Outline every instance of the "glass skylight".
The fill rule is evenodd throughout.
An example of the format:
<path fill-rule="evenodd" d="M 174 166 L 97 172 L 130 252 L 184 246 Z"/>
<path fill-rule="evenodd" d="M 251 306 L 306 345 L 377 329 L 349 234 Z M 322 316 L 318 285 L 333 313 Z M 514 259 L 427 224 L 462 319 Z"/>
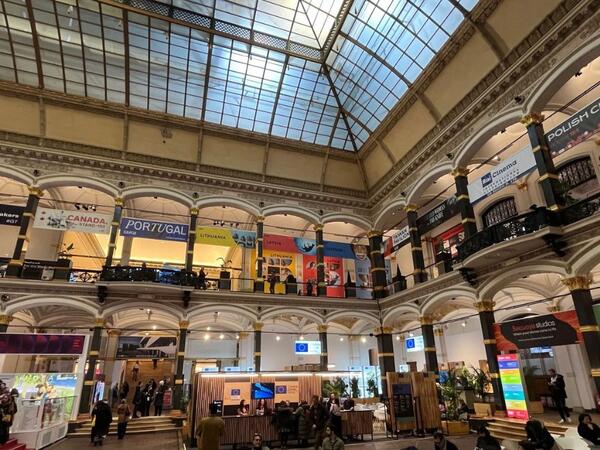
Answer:
<path fill-rule="evenodd" d="M 114 6 L 92 0 L 0 0 L 0 79 L 75 95 L 83 96 L 293 140 L 351 151 L 358 150 L 390 112 L 464 19 L 463 13 L 449 0 L 355 0 L 348 10 L 346 0 L 115 0 Z M 460 0 L 461 7 L 467 11 L 474 7 L 476 0 Z M 119 4 L 134 8 L 127 12 Z"/>

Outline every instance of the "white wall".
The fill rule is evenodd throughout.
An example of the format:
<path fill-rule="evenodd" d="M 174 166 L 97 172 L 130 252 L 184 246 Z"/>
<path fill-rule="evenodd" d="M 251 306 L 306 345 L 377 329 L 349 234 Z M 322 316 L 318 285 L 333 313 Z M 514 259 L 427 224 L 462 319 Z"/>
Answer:
<path fill-rule="evenodd" d="M 58 231 L 42 229 L 32 228 L 30 235 L 30 241 L 26 256 L 27 259 L 49 260 L 56 260 L 59 249 L 59 245 L 61 241 L 62 232 Z"/>
<path fill-rule="evenodd" d="M 447 361 L 454 362 L 464 361 L 466 366 L 470 368 L 472 366 L 478 368 L 480 360 L 486 360 L 485 347 L 483 343 L 483 336 L 479 320 L 476 316 L 465 320 L 466 328 L 461 325 L 462 321 L 449 323 L 444 328 L 444 336 L 447 354 Z"/>
<path fill-rule="evenodd" d="M 222 340 L 212 337 L 208 340 L 193 338 L 187 338 L 185 356 L 187 358 L 202 359 L 207 358 L 228 359 L 236 357 L 236 340 L 226 339 Z"/>
<path fill-rule="evenodd" d="M 12 258 L 19 230 L 19 227 L 16 226 L 0 225 L 0 235 L 3 237 L 0 240 L 0 257 Z"/>

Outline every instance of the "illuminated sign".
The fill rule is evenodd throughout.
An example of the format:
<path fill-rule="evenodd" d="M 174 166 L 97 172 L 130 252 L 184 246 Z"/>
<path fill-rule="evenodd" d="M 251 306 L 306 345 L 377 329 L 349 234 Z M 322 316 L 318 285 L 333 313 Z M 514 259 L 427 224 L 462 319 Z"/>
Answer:
<path fill-rule="evenodd" d="M 529 418 L 527 406 L 526 394 L 523 382 L 523 377 L 519 358 L 517 354 L 507 354 L 503 355 L 498 355 L 499 370 L 500 378 L 502 385 L 507 411 L 507 417 L 512 418 L 526 420 Z"/>
<path fill-rule="evenodd" d="M 295 353 L 302 355 L 321 355 L 321 341 L 295 341 Z"/>
<path fill-rule="evenodd" d="M 424 343 L 423 336 L 416 336 L 411 338 L 407 338 L 405 342 L 407 352 L 412 352 L 423 351 L 424 349 Z"/>

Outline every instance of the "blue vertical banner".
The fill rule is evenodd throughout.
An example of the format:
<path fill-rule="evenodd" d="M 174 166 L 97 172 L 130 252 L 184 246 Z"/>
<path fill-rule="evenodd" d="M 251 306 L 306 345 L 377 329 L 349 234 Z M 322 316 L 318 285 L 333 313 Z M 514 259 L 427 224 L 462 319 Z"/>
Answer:
<path fill-rule="evenodd" d="M 364 259 L 358 259 L 355 261 L 356 281 L 356 294 L 357 298 L 366 299 L 372 299 L 372 284 L 370 272 L 371 265 L 369 258 Z"/>

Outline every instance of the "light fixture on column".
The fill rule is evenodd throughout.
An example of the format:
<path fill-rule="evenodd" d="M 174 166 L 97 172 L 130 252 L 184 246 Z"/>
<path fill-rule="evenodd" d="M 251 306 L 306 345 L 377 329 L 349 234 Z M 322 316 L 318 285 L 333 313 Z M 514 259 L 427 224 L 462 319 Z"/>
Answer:
<path fill-rule="evenodd" d="M 236 334 L 235 338 L 237 339 L 235 340 L 239 340 L 240 338 L 240 336 Z"/>
<path fill-rule="evenodd" d="M 411 333 L 409 333 L 409 337 L 414 337 L 414 335 L 411 331 Z"/>
<path fill-rule="evenodd" d="M 345 340 L 343 339 L 345 338 L 341 337 L 339 338 L 340 342 L 343 342 Z"/>
<path fill-rule="evenodd" d="M 463 321 L 461 324 L 462 327 L 466 327 L 467 323 L 466 325 L 466 321 Z"/>
<path fill-rule="evenodd" d="M 304 340 L 304 336 L 302 335 L 300 335 L 299 338 L 299 340 Z"/>
<path fill-rule="evenodd" d="M 396 338 L 396 340 L 400 340 L 400 335 L 397 335 Z"/>

